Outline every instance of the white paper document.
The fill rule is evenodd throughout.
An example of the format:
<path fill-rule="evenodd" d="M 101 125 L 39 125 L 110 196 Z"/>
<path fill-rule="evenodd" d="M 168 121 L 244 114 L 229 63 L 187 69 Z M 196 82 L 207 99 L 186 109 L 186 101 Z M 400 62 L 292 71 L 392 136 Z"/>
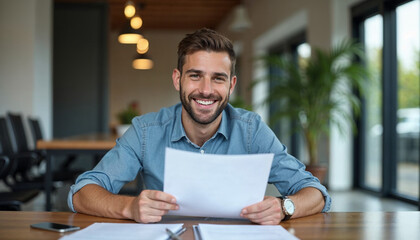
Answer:
<path fill-rule="evenodd" d="M 232 218 L 240 218 L 240 212 L 245 207 L 254 204 L 263 200 L 268 180 L 270 170 L 274 154 L 221 155 L 209 154 L 204 154 L 189 152 L 166 148 L 164 179 L 164 192 L 171 194 L 177 199 L 177 204 L 181 207 L 177 210 L 168 212 L 172 215 L 195 216 L 209 217 Z"/>
<path fill-rule="evenodd" d="M 267 225 L 230 225 L 208 224 L 199 224 L 194 227 L 195 240 L 239 240 L 280 240 L 278 239 L 287 240 L 298 240 L 295 236 L 290 233 L 280 225 L 275 225 L 271 226 Z"/>
<path fill-rule="evenodd" d="M 128 223 L 95 223 L 83 229 L 69 235 L 63 236 L 60 240 L 112 240 L 118 239 L 131 240 L 149 240 L 153 239 L 160 240 L 164 240 L 168 239 L 168 235 L 166 232 L 166 228 L 170 229 L 171 231 L 175 233 L 182 229 L 184 223 L 174 224 L 150 224 Z"/>

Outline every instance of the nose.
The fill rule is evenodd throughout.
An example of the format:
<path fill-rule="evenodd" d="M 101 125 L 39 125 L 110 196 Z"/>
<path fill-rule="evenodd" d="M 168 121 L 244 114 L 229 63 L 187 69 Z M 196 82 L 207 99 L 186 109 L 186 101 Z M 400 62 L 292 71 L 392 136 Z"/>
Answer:
<path fill-rule="evenodd" d="M 211 78 L 207 76 L 200 81 L 199 91 L 202 95 L 206 96 L 211 95 L 213 90 L 212 85 Z"/>

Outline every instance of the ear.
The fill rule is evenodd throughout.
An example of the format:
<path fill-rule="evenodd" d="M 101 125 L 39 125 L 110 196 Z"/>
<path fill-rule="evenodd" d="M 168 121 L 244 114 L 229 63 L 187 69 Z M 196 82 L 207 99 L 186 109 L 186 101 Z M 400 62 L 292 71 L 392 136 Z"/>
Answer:
<path fill-rule="evenodd" d="M 180 84 L 179 86 L 180 82 L 181 74 L 178 69 L 174 69 L 172 74 L 172 78 L 174 87 L 177 91 L 180 91 Z"/>
<path fill-rule="evenodd" d="M 232 77 L 230 85 L 230 91 L 229 89 L 230 95 L 232 94 L 234 90 L 236 85 L 237 79 L 236 75 Z"/>

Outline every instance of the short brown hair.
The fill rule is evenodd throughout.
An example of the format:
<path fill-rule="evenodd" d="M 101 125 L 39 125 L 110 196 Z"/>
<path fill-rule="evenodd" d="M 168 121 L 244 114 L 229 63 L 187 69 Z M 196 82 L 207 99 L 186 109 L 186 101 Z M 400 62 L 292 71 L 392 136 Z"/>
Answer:
<path fill-rule="evenodd" d="M 177 69 L 182 73 L 182 68 L 185 63 L 185 56 L 196 52 L 202 50 L 207 51 L 224 52 L 228 53 L 229 57 L 231 61 L 231 77 L 235 75 L 235 70 L 236 56 L 234 51 L 232 42 L 227 38 L 219 33 L 213 30 L 204 28 L 198 30 L 191 34 L 187 34 L 185 38 L 181 40 L 178 46 L 178 64 Z"/>

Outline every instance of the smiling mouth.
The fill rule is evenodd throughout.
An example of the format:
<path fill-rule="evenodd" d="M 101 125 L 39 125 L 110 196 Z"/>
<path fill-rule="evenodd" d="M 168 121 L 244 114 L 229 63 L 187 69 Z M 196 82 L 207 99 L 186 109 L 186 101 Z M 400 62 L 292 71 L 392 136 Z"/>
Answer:
<path fill-rule="evenodd" d="M 198 104 L 206 106 L 213 105 L 211 104 L 215 103 L 215 100 L 204 100 L 194 99 Z"/>

